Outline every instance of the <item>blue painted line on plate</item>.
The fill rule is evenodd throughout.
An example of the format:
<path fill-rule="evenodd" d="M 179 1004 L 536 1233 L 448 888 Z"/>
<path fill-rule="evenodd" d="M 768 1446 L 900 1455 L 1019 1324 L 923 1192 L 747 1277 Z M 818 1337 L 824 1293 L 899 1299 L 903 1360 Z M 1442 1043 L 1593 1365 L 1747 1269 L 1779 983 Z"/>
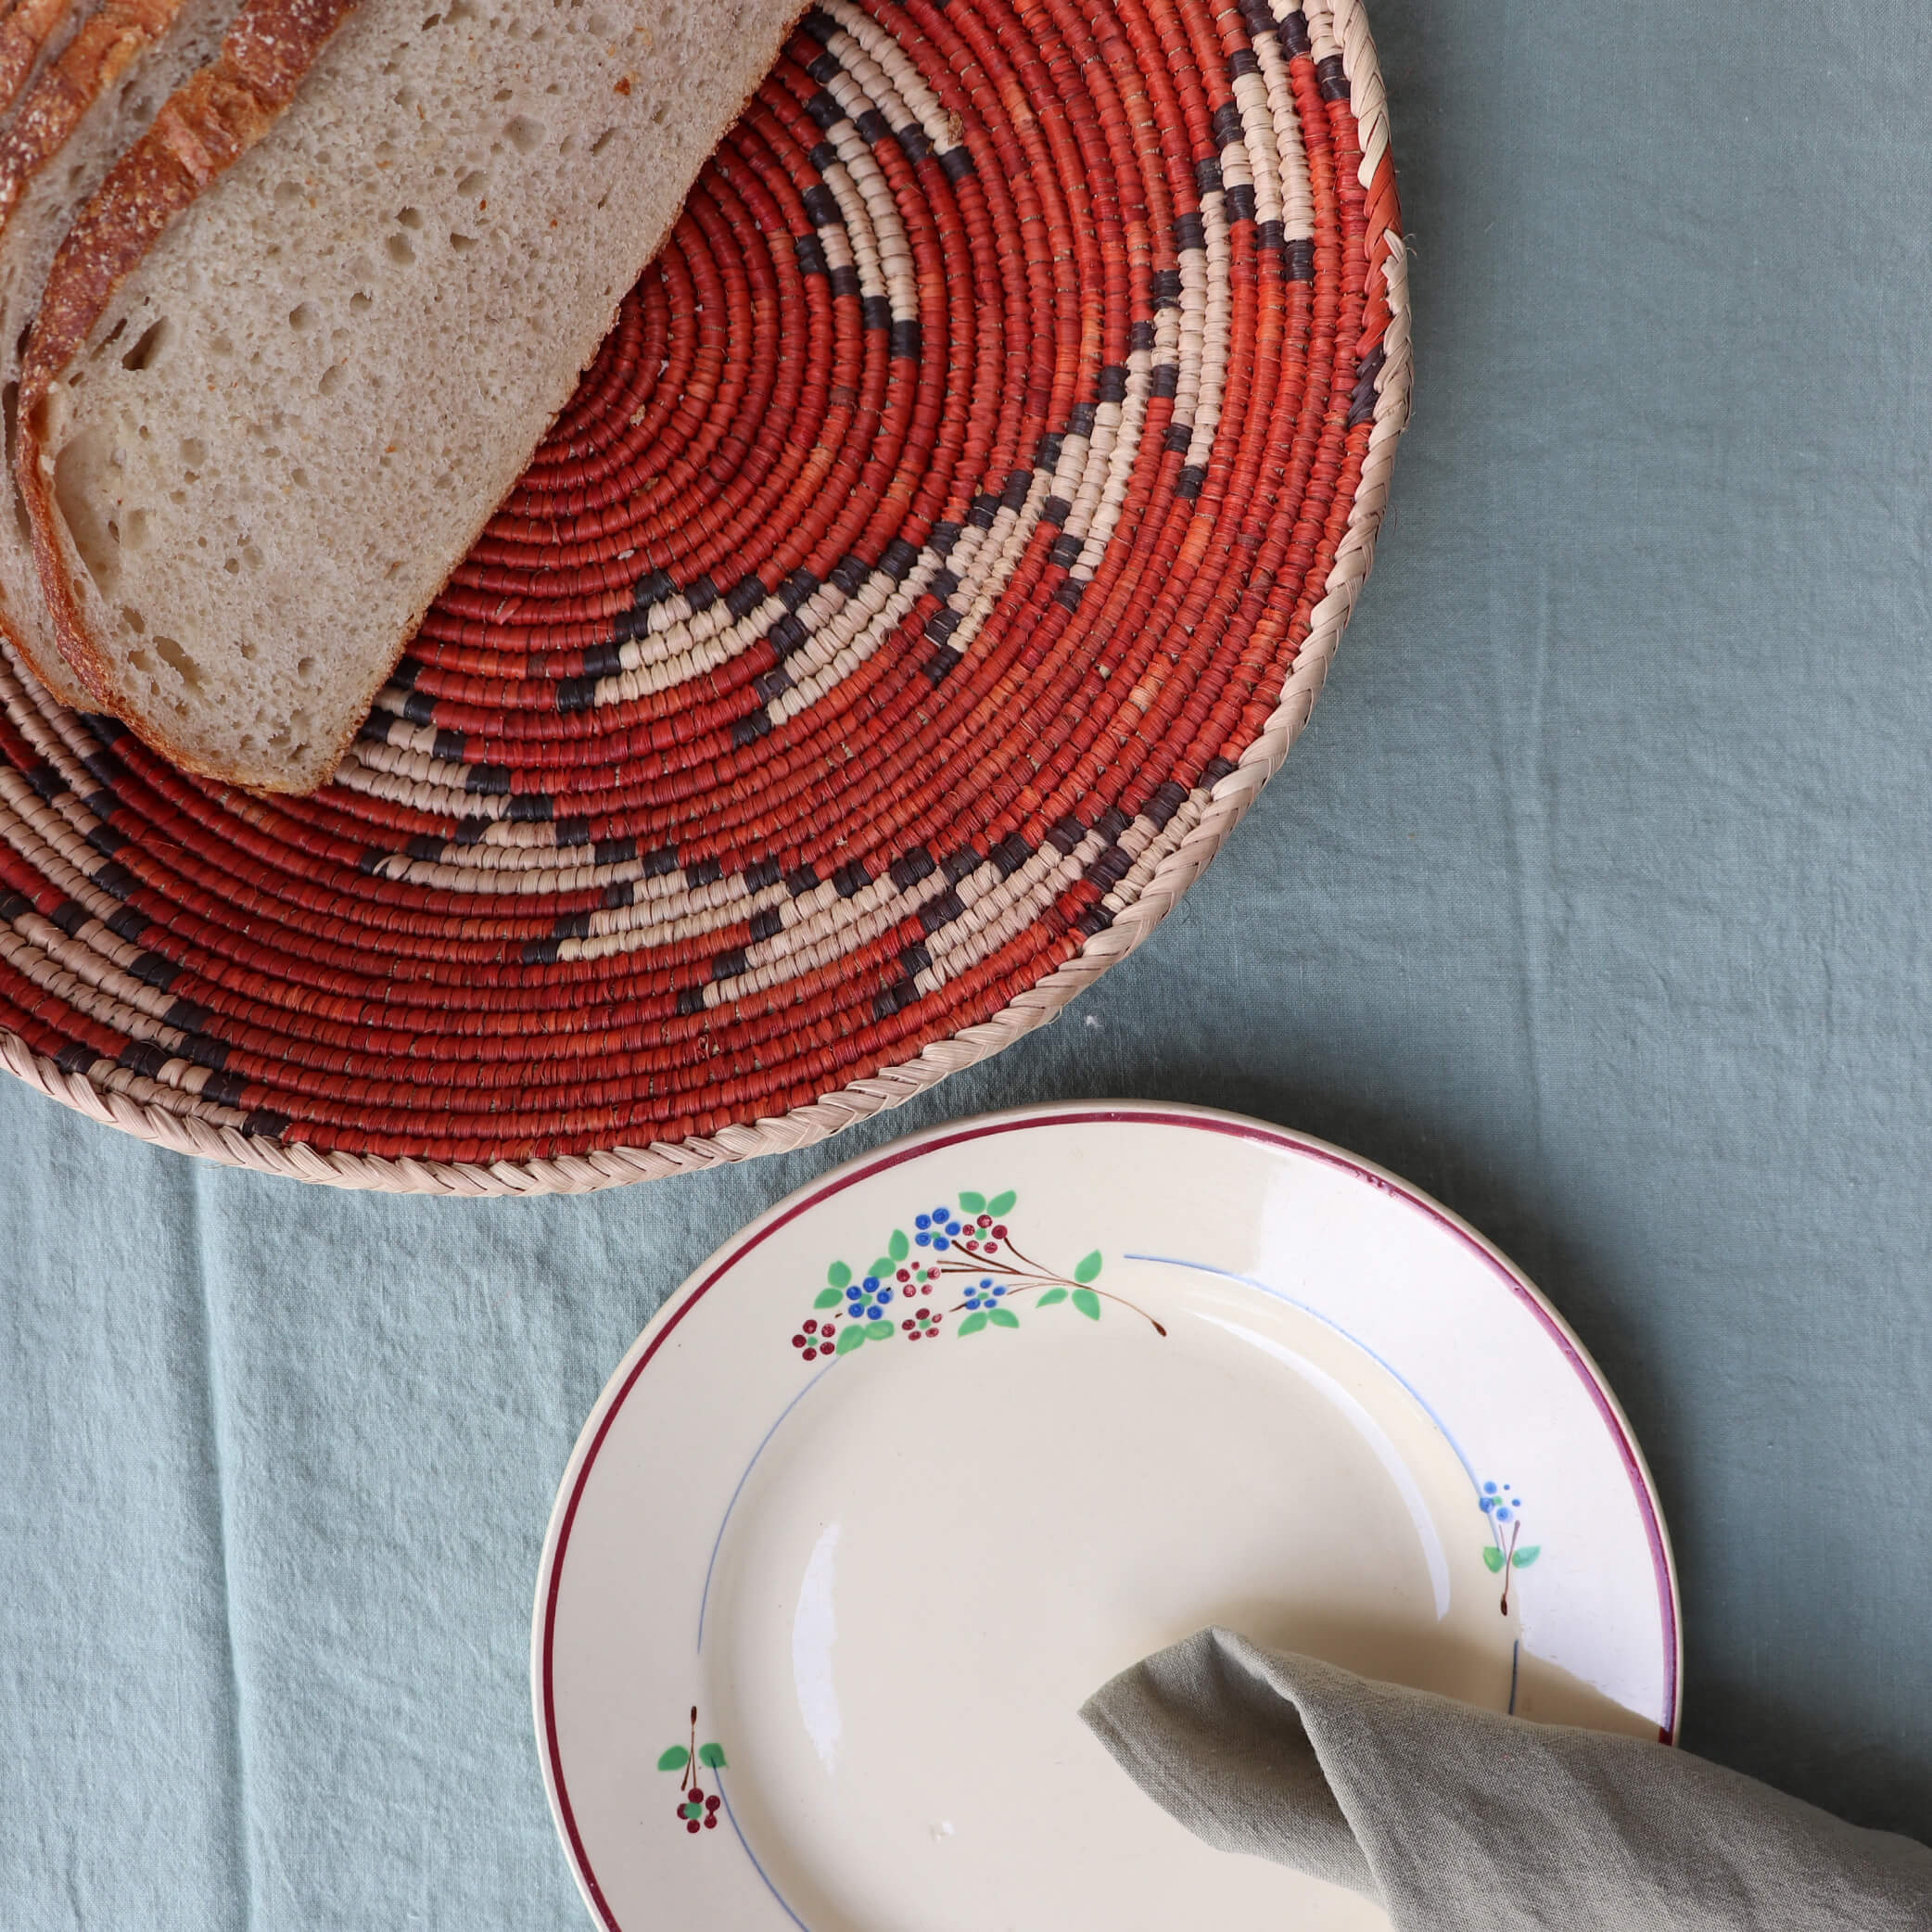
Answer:
<path fill-rule="evenodd" d="M 801 1932 L 811 1932 L 809 1928 L 784 1899 L 751 1848 L 737 1820 L 720 1771 L 713 1773 L 724 1810 L 741 1846 L 758 1875 L 776 1902 Z"/>
<path fill-rule="evenodd" d="M 1437 1429 L 1463 1468 L 1480 1506 L 1482 1489 L 1470 1462 L 1434 1408 L 1408 1379 L 1377 1351 L 1324 1313 L 1253 1277 L 1194 1261 L 1154 1254 L 1128 1253 L 1123 1259 L 1181 1268 L 1241 1283 L 1303 1314 L 1332 1331 L 1373 1361 L 1411 1395 Z"/>
<path fill-rule="evenodd" d="M 782 1412 L 761 1441 L 740 1478 L 719 1523 L 707 1566 L 698 1620 L 697 1646 L 701 1651 L 710 1586 L 723 1536 L 732 1512 L 754 1468 L 777 1430 L 807 1394 L 823 1379 L 835 1363 L 816 1371 Z"/>
<path fill-rule="evenodd" d="M 1239 1282 L 1302 1313 L 1329 1329 L 1370 1359 L 1407 1392 L 1431 1421 L 1462 1466 L 1480 1507 L 1482 1498 L 1481 1486 L 1468 1459 L 1434 1408 L 1408 1379 L 1377 1351 L 1324 1313 L 1255 1277 L 1201 1263 L 1161 1255 L 1130 1252 L 1122 1258 L 1176 1267 Z M 1511 1681 L 1507 1714 L 1514 1714 L 1517 1697 L 1520 1639 L 1512 1642 Z M 1496 1548 L 1502 1549 L 1499 1529 L 1488 1512 L 1483 1513 Z"/>

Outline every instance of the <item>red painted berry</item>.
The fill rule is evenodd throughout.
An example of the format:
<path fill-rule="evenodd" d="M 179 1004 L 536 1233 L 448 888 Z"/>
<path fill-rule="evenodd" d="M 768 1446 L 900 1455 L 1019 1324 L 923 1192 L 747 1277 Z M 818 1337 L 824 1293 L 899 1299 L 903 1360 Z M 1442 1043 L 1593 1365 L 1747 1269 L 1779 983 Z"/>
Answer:
<path fill-rule="evenodd" d="M 1008 1228 L 1003 1223 L 993 1226 L 992 1232 L 996 1238 L 1003 1239 L 1007 1238 Z"/>
<path fill-rule="evenodd" d="M 983 1213 L 977 1218 L 977 1226 L 984 1228 L 992 1227 L 992 1218 L 990 1214 Z"/>
<path fill-rule="evenodd" d="M 801 1333 L 794 1335 L 792 1339 L 792 1345 L 795 1348 L 804 1348 L 806 1341 L 805 1336 Z"/>
<path fill-rule="evenodd" d="M 686 1823 L 686 1829 L 689 1834 L 695 1835 L 702 1829 L 698 1821 L 689 1819 Z"/>
<path fill-rule="evenodd" d="M 715 1812 L 704 1818 L 704 1826 L 707 1829 L 715 1828 L 718 1821 Z"/>
<path fill-rule="evenodd" d="M 817 1332 L 818 1327 L 816 1320 L 808 1319 L 804 1323 L 804 1332 L 809 1335 Z"/>
<path fill-rule="evenodd" d="M 719 1796 L 714 1795 L 705 1799 L 706 1809 L 714 1813 L 719 1807 L 720 1801 Z"/>

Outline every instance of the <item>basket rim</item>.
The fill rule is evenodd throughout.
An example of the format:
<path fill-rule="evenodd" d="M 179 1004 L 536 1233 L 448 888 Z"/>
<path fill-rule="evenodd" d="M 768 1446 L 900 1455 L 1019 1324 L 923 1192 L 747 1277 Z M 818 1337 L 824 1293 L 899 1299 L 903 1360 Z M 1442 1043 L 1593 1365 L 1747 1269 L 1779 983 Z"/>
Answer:
<path fill-rule="evenodd" d="M 1398 227 L 1364 238 L 1372 258 L 1377 250 L 1390 310 L 1366 456 L 1343 537 L 1303 642 L 1264 728 L 1214 789 L 1203 815 L 1160 863 L 1137 899 L 1071 958 L 988 1019 L 926 1045 L 915 1055 L 786 1112 L 725 1127 L 713 1135 L 527 1161 L 475 1163 L 361 1155 L 255 1137 L 146 1102 L 58 1067 L 10 1030 L 0 1026 L 0 1067 L 68 1108 L 148 1143 L 236 1168 L 345 1189 L 469 1198 L 584 1193 L 805 1148 L 918 1095 L 1045 1023 L 1146 938 L 1218 852 L 1304 728 L 1362 585 L 1369 574 L 1397 444 L 1408 419 L 1413 374 L 1406 249 Z M 1386 95 L 1362 0 L 1305 0 L 1304 12 L 1339 45 L 1361 141 L 1360 183 L 1367 190 L 1393 189 Z"/>

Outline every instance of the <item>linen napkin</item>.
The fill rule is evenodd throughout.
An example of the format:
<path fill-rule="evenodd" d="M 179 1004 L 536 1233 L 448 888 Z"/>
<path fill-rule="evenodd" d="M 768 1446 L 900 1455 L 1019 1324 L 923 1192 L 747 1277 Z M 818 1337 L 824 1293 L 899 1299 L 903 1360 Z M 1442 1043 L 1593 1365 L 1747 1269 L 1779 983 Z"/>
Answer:
<path fill-rule="evenodd" d="M 1084 1720 L 1129 1775 L 1172 1815 L 1213 1846 L 1267 1857 L 1360 1892 L 1383 1906 L 1398 1932 L 1932 1932 L 1932 1850 L 1902 1837 L 1856 1827 L 1761 1784 L 1659 1743 L 1500 1716 L 1298 1656 L 1267 1651 L 1224 1629 L 1210 1629 L 1147 1659 L 1105 1684 L 1080 1711 Z"/>

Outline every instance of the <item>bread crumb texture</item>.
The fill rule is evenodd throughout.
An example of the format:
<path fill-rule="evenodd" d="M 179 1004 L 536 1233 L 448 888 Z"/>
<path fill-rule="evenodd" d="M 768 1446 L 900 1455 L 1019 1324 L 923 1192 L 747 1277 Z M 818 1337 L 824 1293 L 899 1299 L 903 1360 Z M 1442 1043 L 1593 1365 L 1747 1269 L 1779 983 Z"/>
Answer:
<path fill-rule="evenodd" d="M 0 513 L 0 623 L 38 678 L 64 704 L 86 707 L 93 700 L 63 661 L 46 610 L 32 550 L 28 514 L 15 479 L 20 361 L 54 255 L 78 209 L 92 196 L 117 158 L 148 128 L 161 101 L 188 75 L 215 57 L 235 6 L 226 0 L 108 0 L 35 83 L 0 144 L 0 422 L 4 422 L 5 463 L 0 480 L 7 503 Z"/>
<path fill-rule="evenodd" d="M 107 665 L 118 708 L 189 768 L 297 792 L 325 781 L 409 635 L 592 358 L 620 299 L 674 221 L 688 184 L 776 50 L 787 18 L 770 6 L 652 11 L 613 1 L 362 0 L 270 131 L 169 226 L 124 282 L 48 395 L 43 464 L 79 610 Z"/>

